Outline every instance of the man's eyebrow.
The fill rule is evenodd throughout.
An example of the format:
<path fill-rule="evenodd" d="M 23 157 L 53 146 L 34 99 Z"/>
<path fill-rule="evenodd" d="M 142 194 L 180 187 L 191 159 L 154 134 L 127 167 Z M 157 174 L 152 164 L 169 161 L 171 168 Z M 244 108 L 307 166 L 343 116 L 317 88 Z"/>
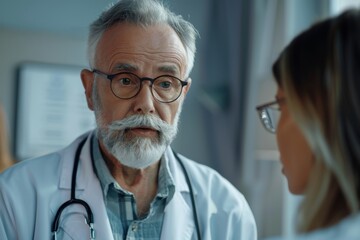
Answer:
<path fill-rule="evenodd" d="M 173 75 L 176 76 L 180 75 L 180 73 L 178 67 L 174 65 L 163 65 L 165 66 L 160 66 L 158 69 L 159 71 L 164 73 L 167 74 Z"/>
<path fill-rule="evenodd" d="M 115 71 L 120 72 L 120 71 L 133 72 L 137 71 L 139 69 L 135 66 L 130 64 L 124 63 L 119 63 L 121 64 L 117 64 L 114 69 Z"/>

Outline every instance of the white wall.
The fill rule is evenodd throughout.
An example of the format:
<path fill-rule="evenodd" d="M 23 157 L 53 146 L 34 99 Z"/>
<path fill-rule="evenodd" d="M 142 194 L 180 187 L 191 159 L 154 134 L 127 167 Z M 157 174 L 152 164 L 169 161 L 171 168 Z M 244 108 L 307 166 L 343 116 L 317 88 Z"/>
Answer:
<path fill-rule="evenodd" d="M 83 39 L 72 39 L 72 38 L 33 32 L 23 32 L 0 28 L 0 102 L 4 107 L 8 118 L 9 136 L 11 139 L 14 125 L 15 101 L 15 71 L 18 64 L 24 61 L 35 61 L 48 63 L 65 64 L 86 66 L 87 62 L 86 60 L 85 45 L 86 41 Z"/>

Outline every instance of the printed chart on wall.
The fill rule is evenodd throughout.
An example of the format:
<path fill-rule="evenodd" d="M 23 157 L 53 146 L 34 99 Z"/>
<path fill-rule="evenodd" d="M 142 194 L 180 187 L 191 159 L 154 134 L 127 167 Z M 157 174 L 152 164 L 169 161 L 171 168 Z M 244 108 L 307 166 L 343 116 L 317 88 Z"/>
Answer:
<path fill-rule="evenodd" d="M 22 160 L 41 155 L 58 150 L 69 144 L 78 136 L 95 127 L 95 120 L 93 112 L 88 109 L 84 92 L 80 77 L 81 67 L 61 65 L 36 63 L 24 63 L 18 66 L 17 73 L 16 102 L 17 102 L 14 146 L 17 159 Z"/>

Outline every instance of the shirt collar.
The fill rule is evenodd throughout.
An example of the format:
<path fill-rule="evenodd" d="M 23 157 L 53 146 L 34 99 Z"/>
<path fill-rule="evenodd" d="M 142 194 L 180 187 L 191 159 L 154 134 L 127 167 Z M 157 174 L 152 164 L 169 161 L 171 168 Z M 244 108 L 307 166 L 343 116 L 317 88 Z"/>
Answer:
<path fill-rule="evenodd" d="M 98 140 L 98 139 L 95 135 L 92 139 L 92 151 L 93 159 L 92 159 L 94 166 L 95 172 L 98 177 L 105 197 L 107 196 L 107 193 L 111 184 L 116 183 L 115 179 L 113 177 L 110 172 L 100 151 Z"/>

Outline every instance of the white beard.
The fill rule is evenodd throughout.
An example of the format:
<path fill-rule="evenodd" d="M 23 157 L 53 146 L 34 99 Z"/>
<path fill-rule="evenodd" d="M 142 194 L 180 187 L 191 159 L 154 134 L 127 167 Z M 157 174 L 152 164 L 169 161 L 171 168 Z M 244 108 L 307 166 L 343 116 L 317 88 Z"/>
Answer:
<path fill-rule="evenodd" d="M 143 169 L 151 165 L 160 160 L 168 145 L 172 142 L 176 135 L 177 131 L 177 121 L 176 119 L 174 125 L 169 125 L 157 117 L 150 115 L 134 115 L 127 118 L 117 121 L 112 122 L 109 126 L 101 127 L 101 123 L 97 119 L 98 125 L 98 136 L 102 141 L 106 149 L 122 164 L 129 167 L 137 169 Z M 159 135 L 159 136 L 154 139 L 145 137 L 140 137 L 132 136 L 125 130 L 135 127 L 149 127 L 157 130 Z"/>
<path fill-rule="evenodd" d="M 153 164 L 159 160 L 164 152 L 167 146 L 163 145 L 153 145 L 150 139 L 137 139 L 135 144 L 132 145 L 124 143 L 130 147 L 122 147 L 123 144 L 119 143 L 114 146 L 112 150 L 112 154 L 124 165 L 132 168 L 139 169 L 143 169 Z"/>

